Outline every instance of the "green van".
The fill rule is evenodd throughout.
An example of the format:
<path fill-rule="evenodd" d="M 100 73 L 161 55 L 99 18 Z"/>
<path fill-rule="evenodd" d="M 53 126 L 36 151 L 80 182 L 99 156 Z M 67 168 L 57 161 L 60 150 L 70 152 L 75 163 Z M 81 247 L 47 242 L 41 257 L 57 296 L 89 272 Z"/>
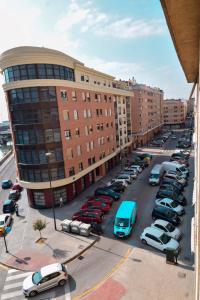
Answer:
<path fill-rule="evenodd" d="M 114 228 L 114 235 L 118 237 L 124 237 L 129 236 L 132 230 L 133 225 L 136 221 L 137 215 L 137 203 L 134 201 L 128 200 L 124 200 L 120 205 L 117 212 L 115 217 Z"/>

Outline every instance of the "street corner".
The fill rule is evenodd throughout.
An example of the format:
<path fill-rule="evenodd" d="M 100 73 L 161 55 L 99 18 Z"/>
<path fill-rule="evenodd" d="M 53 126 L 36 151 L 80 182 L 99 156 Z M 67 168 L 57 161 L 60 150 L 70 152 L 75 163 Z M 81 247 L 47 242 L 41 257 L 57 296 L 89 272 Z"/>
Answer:
<path fill-rule="evenodd" d="M 126 290 L 124 286 L 119 282 L 111 277 L 101 284 L 97 284 L 97 286 L 91 289 L 89 294 L 85 296 L 84 295 L 80 296 L 79 300 L 80 299 L 85 300 L 102 300 L 100 299 L 109 300 L 120 300 L 126 294 Z"/>
<path fill-rule="evenodd" d="M 3 264 L 13 268 L 25 271 L 34 271 L 42 267 L 43 266 L 56 262 L 56 260 L 53 256 L 37 251 L 22 250 L 17 252 L 13 254 L 12 253 L 8 253 L 6 258 L 2 262 Z"/>

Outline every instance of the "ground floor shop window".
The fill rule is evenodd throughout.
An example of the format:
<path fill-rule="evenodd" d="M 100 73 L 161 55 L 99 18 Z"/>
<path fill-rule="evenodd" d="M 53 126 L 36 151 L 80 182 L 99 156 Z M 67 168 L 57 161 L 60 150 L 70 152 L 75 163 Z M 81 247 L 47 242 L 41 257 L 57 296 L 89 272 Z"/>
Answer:
<path fill-rule="evenodd" d="M 42 192 L 34 191 L 33 194 L 36 207 L 37 206 L 45 206 L 45 199 L 44 192 Z"/>
<path fill-rule="evenodd" d="M 61 188 L 63 189 L 54 190 L 54 201 L 55 205 L 58 205 L 60 202 L 60 198 L 62 198 L 64 204 L 65 203 L 67 202 L 67 195 L 66 190 L 65 188 Z"/>

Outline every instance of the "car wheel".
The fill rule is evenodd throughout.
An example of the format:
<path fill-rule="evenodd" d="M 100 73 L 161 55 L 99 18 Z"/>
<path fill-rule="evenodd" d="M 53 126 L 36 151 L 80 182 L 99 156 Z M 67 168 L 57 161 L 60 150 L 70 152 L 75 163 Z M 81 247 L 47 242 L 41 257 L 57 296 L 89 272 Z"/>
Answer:
<path fill-rule="evenodd" d="M 37 295 L 37 291 L 31 291 L 29 295 L 31 297 L 33 297 Z"/>
<path fill-rule="evenodd" d="M 142 239 L 141 242 L 145 245 L 147 245 L 147 241 L 144 239 Z"/>
<path fill-rule="evenodd" d="M 64 286 L 66 284 L 66 280 L 62 279 L 64 280 L 60 280 L 58 284 L 60 286 Z"/>

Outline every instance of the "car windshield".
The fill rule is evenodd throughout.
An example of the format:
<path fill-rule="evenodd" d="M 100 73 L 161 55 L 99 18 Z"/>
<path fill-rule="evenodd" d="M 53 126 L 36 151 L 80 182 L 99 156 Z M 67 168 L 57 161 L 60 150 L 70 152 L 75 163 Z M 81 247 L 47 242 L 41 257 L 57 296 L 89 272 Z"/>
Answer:
<path fill-rule="evenodd" d="M 166 227 L 169 232 L 173 232 L 175 228 L 175 226 L 170 223 L 169 222 L 166 226 Z"/>
<path fill-rule="evenodd" d="M 129 225 L 129 219 L 121 218 L 117 218 L 115 222 L 115 225 L 119 227 L 128 227 Z"/>
<path fill-rule="evenodd" d="M 4 221 L 0 221 L 0 226 L 4 225 Z"/>
<path fill-rule="evenodd" d="M 186 171 L 185 167 L 183 166 L 179 168 L 181 172 L 182 170 L 182 172 Z"/>
<path fill-rule="evenodd" d="M 151 179 L 155 179 L 159 178 L 159 175 L 157 174 L 151 174 L 150 177 Z"/>
<path fill-rule="evenodd" d="M 41 272 L 35 272 L 32 276 L 32 282 L 37 285 L 41 280 L 42 278 Z"/>
<path fill-rule="evenodd" d="M 160 241 L 161 240 L 163 244 L 166 244 L 170 241 L 171 237 L 170 237 L 165 234 L 164 234 L 160 237 Z"/>
<path fill-rule="evenodd" d="M 172 203 L 171 201 L 171 206 L 172 208 L 176 208 L 178 205 L 174 200 Z"/>

